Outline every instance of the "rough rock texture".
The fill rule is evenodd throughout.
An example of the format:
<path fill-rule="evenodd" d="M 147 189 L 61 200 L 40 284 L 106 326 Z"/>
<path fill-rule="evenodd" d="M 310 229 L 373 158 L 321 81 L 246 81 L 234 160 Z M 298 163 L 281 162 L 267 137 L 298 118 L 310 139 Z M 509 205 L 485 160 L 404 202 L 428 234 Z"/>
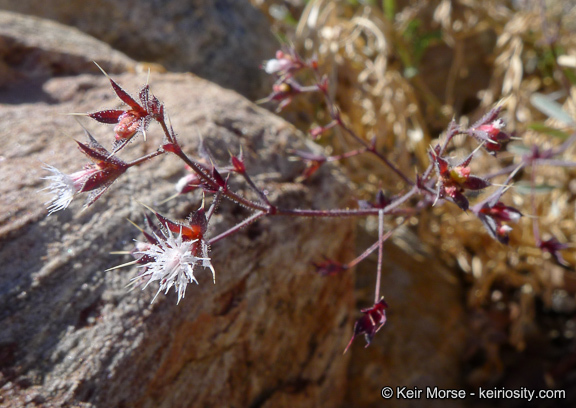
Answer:
<path fill-rule="evenodd" d="M 233 89 L 252 99 L 261 98 L 268 93 L 270 83 L 267 77 L 259 68 L 261 61 L 272 57 L 278 45 L 271 32 L 266 18 L 246 0 L 168 0 L 164 1 L 66 0 L 54 0 L 42 2 L 34 0 L 0 0 L 0 9 L 4 9 L 51 19 L 73 26 L 109 44 L 138 61 L 158 62 L 171 71 L 190 71 L 225 87 Z"/>
<path fill-rule="evenodd" d="M 217 275 L 214 286 L 209 272 L 199 271 L 199 285 L 190 285 L 178 307 L 174 291 L 150 304 L 156 288 L 127 292 L 126 286 L 137 271 L 134 267 L 106 272 L 105 269 L 130 260 L 108 252 L 131 248 L 139 233 L 125 218 L 141 223 L 144 210 L 135 200 L 149 204 L 166 214 L 182 218 L 200 205 L 200 195 L 157 204 L 173 193 L 173 182 L 186 173 L 179 161 L 169 155 L 129 170 L 95 205 L 81 213 L 82 197 L 75 200 L 69 209 L 46 217 L 43 175 L 42 162 L 71 173 L 87 162 L 70 138 L 83 139 L 81 127 L 65 112 L 80 112 L 120 106 L 104 76 L 83 75 L 49 80 L 23 104 L 1 106 L 0 218 L 0 406 L 21 407 L 27 404 L 49 407 L 73 406 L 94 407 L 315 407 L 338 407 L 343 399 L 348 356 L 341 356 L 352 329 L 352 274 L 326 279 L 313 274 L 310 263 L 324 254 L 349 259 L 354 226 L 347 220 L 264 219 L 238 234 L 214 245 L 211 252 Z M 237 152 L 242 143 L 249 168 L 258 183 L 267 183 L 271 199 L 285 206 L 347 206 L 345 185 L 334 170 L 323 169 L 306 187 L 292 183 L 303 167 L 282 157 L 286 148 L 305 148 L 293 127 L 235 94 L 187 74 L 164 74 L 151 76 L 151 90 L 165 102 L 173 124 L 187 152 L 196 152 L 200 133 L 220 164 L 227 162 L 227 149 Z M 223 205 L 209 231 L 214 235 L 246 217 L 248 212 L 230 203 Z M 151 125 L 146 144 L 140 139 L 121 153 L 124 158 L 134 158 L 154 150 L 160 139 L 160 128 Z M 110 126 L 83 121 L 99 141 L 109 147 L 112 135 Z M 115 78 L 134 94 L 146 79 L 146 75 L 123 74 Z M 46 96 L 35 101 L 33 95 Z"/>
<path fill-rule="evenodd" d="M 0 10 L 0 86 L 20 85 L 25 81 L 40 80 L 55 76 L 74 75 L 80 73 L 93 72 L 98 74 L 99 70 L 93 61 L 97 61 L 101 67 L 111 74 L 135 70 L 137 63 L 122 53 L 112 49 L 109 45 L 81 32 L 77 29 L 39 18 Z"/>
<path fill-rule="evenodd" d="M 396 399 L 397 387 L 409 389 L 431 387 L 446 389 L 465 389 L 464 379 L 461 373 L 462 357 L 467 343 L 466 318 L 463 306 L 463 289 L 458 279 L 430 254 L 426 252 L 416 237 L 404 229 L 396 234 L 394 240 L 385 246 L 381 292 L 389 305 L 387 323 L 376 336 L 369 348 L 364 349 L 363 338 L 358 338 L 353 346 L 348 376 L 349 380 L 345 406 L 368 408 L 383 407 L 381 389 L 386 386 L 393 387 L 394 397 L 388 401 L 390 406 L 403 408 L 414 407 L 458 407 L 465 406 L 461 400 L 425 399 L 425 390 L 422 399 Z M 357 271 L 357 289 L 359 308 L 369 307 L 373 301 L 376 258 L 360 264 Z M 377 239 L 377 235 L 359 234 L 361 248 L 368 246 Z"/>

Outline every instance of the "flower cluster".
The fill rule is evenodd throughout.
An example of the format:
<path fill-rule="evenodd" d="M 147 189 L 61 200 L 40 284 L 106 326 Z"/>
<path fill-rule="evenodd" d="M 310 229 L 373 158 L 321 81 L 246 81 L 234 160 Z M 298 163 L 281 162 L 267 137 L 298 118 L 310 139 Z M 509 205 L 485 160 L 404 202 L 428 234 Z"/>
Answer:
<path fill-rule="evenodd" d="M 193 159 L 185 153 L 177 140 L 172 126 L 167 124 L 163 104 L 151 93 L 148 84 L 142 88 L 137 99 L 132 97 L 113 80 L 108 77 L 114 93 L 127 107 L 123 109 L 110 109 L 86 114 L 99 123 L 114 125 L 114 138 L 109 152 L 87 132 L 88 144 L 77 142 L 79 148 L 92 162 L 79 171 L 67 175 L 48 165 L 44 168 L 53 174 L 46 177 L 51 183 L 47 188 L 54 196 L 47 204 L 49 214 L 65 209 L 77 194 L 89 193 L 86 206 L 91 205 L 128 169 L 161 154 L 172 154 L 182 161 L 189 173 L 178 181 L 174 198 L 201 188 L 203 195 L 212 195 L 210 208 L 205 212 L 203 205 L 184 222 L 174 221 L 151 209 L 159 225 L 146 215 L 147 232 L 138 226 L 144 237 L 130 252 L 135 260 L 119 267 L 136 264 L 140 272 L 132 281 L 131 285 L 146 288 L 155 281 L 159 286 L 153 302 L 161 292 L 167 293 L 174 287 L 178 303 L 184 298 L 188 284 L 198 282 L 196 275 L 199 268 L 209 269 L 215 283 L 215 272 L 209 253 L 209 245 L 233 234 L 265 216 L 311 217 L 378 216 L 378 240 L 354 260 L 344 263 L 325 257 L 323 261 L 312 264 L 320 276 L 335 276 L 345 273 L 378 249 L 378 264 L 373 307 L 360 310 L 363 315 L 356 321 L 347 350 L 358 335 L 365 335 L 368 347 L 375 335 L 385 324 L 388 305 L 380 295 L 384 243 L 401 226 L 420 212 L 442 200 L 455 203 L 463 212 L 470 209 L 468 191 L 480 192 L 495 185 L 489 181 L 494 175 L 478 176 L 471 174 L 471 162 L 481 147 L 492 156 L 504 150 L 512 137 L 504 131 L 504 122 L 499 118 L 500 108 L 494 108 L 469 128 L 460 128 L 455 121 L 449 126 L 444 141 L 429 150 L 430 162 L 427 169 L 414 175 L 406 174 L 389 159 L 384 151 L 379 150 L 375 139 L 369 142 L 355 132 L 352 126 L 347 125 L 330 92 L 328 77 L 320 75 L 316 60 L 305 61 L 292 48 L 276 52 L 276 58 L 266 61 L 262 68 L 276 79 L 271 94 L 261 102 L 276 101 L 280 111 L 298 95 L 315 91 L 323 95 L 331 121 L 310 131 L 312 138 L 316 138 L 333 128 L 338 128 L 354 147 L 345 152 L 330 156 L 302 150 L 286 150 L 295 158 L 304 162 L 306 169 L 294 181 L 307 181 L 323 164 L 365 154 L 374 156 L 395 177 L 404 184 L 405 189 L 388 194 L 380 189 L 373 202 L 357 200 L 358 208 L 332 209 L 327 210 L 282 208 L 269 200 L 267 192 L 252 180 L 241 150 L 237 157 L 231 153 L 229 165 L 218 166 L 202 142 L 198 150 L 199 159 Z M 520 158 L 520 164 L 509 167 L 496 175 L 509 174 L 506 183 L 488 197 L 472 206 L 471 211 L 482 223 L 491 237 L 503 244 L 508 244 L 511 224 L 519 221 L 522 215 L 518 210 L 504 203 L 502 196 L 520 169 L 541 164 L 571 166 L 575 164 L 554 158 L 568 148 L 572 140 L 568 140 L 559 147 L 542 150 L 533 145 L 530 154 Z M 249 217 L 207 241 L 205 237 L 210 219 L 223 199 L 236 203 L 253 212 Z M 146 130 L 154 120 L 163 130 L 163 139 L 157 150 L 129 163 L 118 158 L 119 152 L 141 132 L 146 140 Z M 449 159 L 450 141 L 457 135 L 465 135 L 479 143 L 479 147 L 460 162 Z M 535 240 L 538 248 L 548 253 L 560 264 L 566 267 L 568 263 L 559 252 L 569 248 L 553 237 L 543 241 L 535 225 Z M 256 192 L 254 202 L 235 191 L 237 183 L 228 183 L 231 178 L 241 178 L 247 188 Z M 301 70 L 312 70 L 313 85 L 304 85 L 295 77 Z M 384 216 L 397 225 L 384 233 Z"/>
<path fill-rule="evenodd" d="M 47 188 L 53 195 L 52 199 L 47 203 L 49 214 L 65 209 L 77 194 L 90 192 L 86 206 L 93 204 L 108 188 L 111 184 L 129 168 L 142 163 L 153 157 L 169 151 L 176 153 L 181 151 L 172 130 L 166 126 L 163 105 L 155 96 L 151 95 L 147 84 L 139 93 L 139 103 L 113 80 L 108 77 L 114 92 L 127 106 L 126 110 L 117 109 L 103 110 L 86 115 L 100 123 L 114 124 L 114 137 L 113 148 L 111 153 L 103 147 L 86 131 L 89 144 L 77 142 L 79 148 L 92 162 L 81 170 L 68 175 L 49 165 L 43 167 L 53 174 L 44 178 L 52 182 Z M 198 266 L 210 269 L 215 282 L 215 272 L 209 256 L 209 246 L 204 237 L 208 224 L 208 219 L 202 208 L 192 214 L 187 223 L 175 222 L 153 211 L 160 224 L 159 228 L 146 216 L 146 222 L 151 232 L 141 231 L 145 238 L 145 242 L 137 242 L 131 253 L 136 260 L 111 269 L 134 264 L 141 268 L 138 276 L 131 281 L 134 286 L 145 282 L 144 288 L 154 281 L 159 281 L 159 288 L 154 300 L 161 291 L 167 293 L 173 286 L 178 294 L 178 302 L 184 297 L 188 283 L 197 282 L 195 272 Z M 152 120 L 157 120 L 167 132 L 160 148 L 155 152 L 128 163 L 117 157 L 117 153 L 139 132 L 145 134 L 146 129 Z M 207 190 L 216 191 L 225 182 L 214 167 L 211 177 L 203 178 L 196 172 L 177 185 L 178 193 L 183 194 L 201 185 Z M 209 172 L 209 168 L 199 165 L 200 172 Z"/>
<path fill-rule="evenodd" d="M 292 77 L 297 72 L 311 65 L 307 63 L 296 53 L 294 48 L 288 48 L 286 49 L 277 51 L 274 59 L 266 60 L 262 66 L 262 67 L 266 73 L 285 79 Z"/>
<path fill-rule="evenodd" d="M 101 123 L 110 124 L 115 124 L 114 130 L 116 142 L 115 141 L 114 152 L 116 152 L 124 147 L 139 131 L 145 135 L 146 130 L 152 119 L 163 120 L 164 114 L 164 110 L 163 106 L 155 96 L 150 94 L 149 85 L 145 85 L 139 92 L 139 103 L 119 85 L 103 71 L 102 71 L 108 78 L 115 93 L 121 101 L 128 105 L 128 109 L 124 110 L 112 109 L 89 113 L 88 116 Z"/>
<path fill-rule="evenodd" d="M 262 66 L 266 73 L 273 75 L 276 79 L 272 89 L 272 93 L 265 98 L 258 101 L 258 103 L 264 103 L 272 101 L 279 102 L 277 109 L 277 113 L 290 104 L 294 97 L 299 94 L 307 92 L 315 92 L 319 90 L 318 86 L 303 86 L 295 77 L 296 74 L 306 68 L 317 69 L 317 62 L 313 60 L 307 62 L 300 57 L 296 52 L 294 48 L 288 48 L 286 49 L 277 51 L 276 58 L 265 61 Z"/>
<path fill-rule="evenodd" d="M 204 238 L 208 223 L 203 208 L 192 214 L 186 223 L 175 222 L 153 211 L 162 228 L 157 228 L 147 216 L 146 221 L 152 233 L 141 230 L 147 242 L 137 242 L 135 248 L 131 253 L 136 259 L 135 261 L 121 266 L 136 264 L 141 268 L 140 274 L 131 280 L 136 286 L 145 282 L 143 290 L 155 281 L 159 281 L 159 288 L 152 302 L 154 302 L 160 292 L 168 293 L 173 286 L 178 295 L 177 304 L 185 295 L 186 288 L 189 283 L 198 283 L 194 273 L 197 266 L 211 269 L 214 284 L 215 282 L 215 272 L 208 253 L 209 249 L 208 245 Z"/>
<path fill-rule="evenodd" d="M 465 195 L 463 194 L 465 190 L 481 190 L 491 185 L 490 182 L 479 177 L 471 175 L 469 165 L 472 159 L 474 152 L 458 164 L 452 165 L 444 158 L 439 155 L 440 150 L 440 146 L 437 146 L 429 152 L 438 175 L 437 199 L 449 197 L 463 210 L 467 211 L 469 207 L 469 202 Z"/>

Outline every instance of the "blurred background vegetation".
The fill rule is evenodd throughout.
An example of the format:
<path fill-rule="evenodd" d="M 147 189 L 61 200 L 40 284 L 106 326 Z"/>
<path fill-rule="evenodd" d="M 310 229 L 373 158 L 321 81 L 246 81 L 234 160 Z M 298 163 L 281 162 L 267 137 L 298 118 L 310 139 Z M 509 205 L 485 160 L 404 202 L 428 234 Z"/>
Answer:
<path fill-rule="evenodd" d="M 518 138 L 495 158 L 482 153 L 473 162 L 473 174 L 487 174 L 516 162 L 535 144 L 544 149 L 559 145 L 576 131 L 573 121 L 576 116 L 576 4 L 572 1 L 381 0 L 330 1 L 326 0 L 250 0 L 268 16 L 280 41 L 294 46 L 303 57 L 317 57 L 322 70 L 330 79 L 331 91 L 347 123 L 366 140 L 376 139 L 378 147 L 411 177 L 428 166 L 427 148 L 436 143 L 451 120 L 470 125 L 496 104 L 502 105 L 506 128 Z M 469 358 L 468 383 L 480 385 L 500 377 L 507 368 L 507 353 L 519 356 L 531 344 L 542 345 L 545 382 L 552 388 L 576 373 L 576 284 L 574 244 L 576 240 L 576 167 L 538 166 L 536 178 L 536 214 L 531 205 L 529 168 L 516 177 L 514 186 L 505 197 L 505 202 L 518 208 L 525 216 L 514 229 L 507 247 L 490 238 L 476 218 L 447 204 L 434 207 L 415 218 L 407 231 L 427 253 L 433 253 L 460 276 L 466 289 L 466 306 L 470 316 L 470 329 L 477 337 L 482 359 Z M 356 198 L 372 199 L 380 186 L 390 195 L 404 191 L 401 181 L 370 157 L 360 156 L 343 162 L 352 180 L 356 182 Z M 303 130 L 330 122 L 320 97 L 306 95 L 298 98 L 281 114 Z M 553 258 L 536 247 L 531 224 L 536 216 L 544 239 L 553 236 L 570 247 L 561 252 L 569 266 L 559 265 Z M 349 150 L 356 146 L 336 130 L 319 140 L 331 153 Z M 475 148 L 474 140 L 457 139 L 452 155 L 465 155 Z M 576 150 L 572 145 L 561 159 L 576 161 Z"/>

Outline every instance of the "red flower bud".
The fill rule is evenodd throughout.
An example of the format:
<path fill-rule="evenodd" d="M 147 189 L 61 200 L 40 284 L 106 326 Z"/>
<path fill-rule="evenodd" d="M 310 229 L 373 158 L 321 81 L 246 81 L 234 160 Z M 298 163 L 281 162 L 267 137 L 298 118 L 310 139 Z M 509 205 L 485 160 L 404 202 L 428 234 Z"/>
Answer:
<path fill-rule="evenodd" d="M 49 214 L 66 208 L 77 194 L 85 192 L 91 192 L 84 207 L 92 205 L 108 188 L 117 178 L 127 170 L 128 166 L 125 162 L 116 157 L 111 154 L 104 148 L 86 131 L 90 143 L 86 145 L 80 142 L 77 142 L 79 149 L 90 158 L 93 163 L 85 166 L 82 170 L 69 175 L 63 173 L 51 166 L 44 167 L 46 170 L 51 171 L 54 175 L 43 178 L 53 182 L 48 188 L 55 196 L 48 203 Z"/>
<path fill-rule="evenodd" d="M 520 218 L 522 216 L 521 212 L 512 207 L 507 206 L 499 201 L 491 207 L 486 205 L 480 209 L 480 212 L 500 221 L 508 221 L 517 222 Z"/>
<path fill-rule="evenodd" d="M 233 168 L 234 171 L 240 174 L 244 174 L 246 171 L 245 165 L 243 159 L 242 154 L 238 157 L 231 155 L 231 161 Z"/>
<path fill-rule="evenodd" d="M 560 243 L 557 238 L 553 237 L 549 239 L 544 241 L 540 240 L 537 244 L 540 249 L 551 254 L 558 264 L 566 268 L 570 268 L 570 265 L 563 257 L 560 251 L 566 249 L 570 247 L 569 245 Z"/>
<path fill-rule="evenodd" d="M 144 133 L 149 124 L 152 119 L 163 120 L 163 106 L 157 98 L 150 94 L 148 85 L 144 86 L 139 93 L 140 104 L 102 70 L 109 80 L 112 87 L 117 96 L 128 105 L 130 109 L 124 110 L 105 110 L 88 114 L 88 116 L 101 123 L 112 124 L 117 124 L 114 128 L 116 141 L 113 151 L 115 153 L 121 149 L 140 131 Z"/>
<path fill-rule="evenodd" d="M 385 310 L 388 306 L 383 297 L 380 301 L 370 308 L 360 310 L 365 315 L 355 322 L 353 335 L 344 352 L 344 354 L 348 350 L 355 338 L 359 335 L 364 334 L 367 343 L 365 347 L 369 346 L 374 336 L 383 326 L 386 322 L 386 314 Z"/>
<path fill-rule="evenodd" d="M 330 276 L 339 274 L 343 272 L 348 269 L 347 265 L 337 262 L 327 258 L 325 260 L 319 263 L 313 263 L 314 267 L 316 268 L 316 272 L 322 276 Z"/>
<path fill-rule="evenodd" d="M 435 166 L 438 177 L 438 187 L 437 198 L 444 198 L 448 195 L 462 210 L 467 211 L 469 207 L 469 203 L 463 192 L 466 190 L 481 190 L 491 185 L 490 181 L 472 175 L 468 166 L 473 158 L 474 152 L 457 165 L 452 165 L 445 159 L 438 155 L 439 149 L 438 146 L 429 152 Z"/>

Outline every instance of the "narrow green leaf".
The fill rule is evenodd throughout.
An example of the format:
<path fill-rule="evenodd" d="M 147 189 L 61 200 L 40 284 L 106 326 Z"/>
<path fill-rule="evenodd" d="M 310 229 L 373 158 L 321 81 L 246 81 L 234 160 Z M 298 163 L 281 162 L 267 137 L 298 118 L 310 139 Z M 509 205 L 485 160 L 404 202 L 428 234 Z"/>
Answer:
<path fill-rule="evenodd" d="M 541 122 L 533 122 L 527 125 L 527 127 L 532 130 L 536 131 L 540 133 L 546 134 L 563 139 L 564 139 L 568 138 L 568 134 L 558 129 L 547 126 Z"/>
<path fill-rule="evenodd" d="M 526 155 L 531 153 L 531 148 L 522 144 L 518 143 L 508 144 L 507 149 L 508 151 L 516 155 Z"/>
<path fill-rule="evenodd" d="M 530 181 L 521 181 L 513 185 L 517 193 L 525 195 L 529 195 L 533 193 L 537 195 L 547 194 L 554 190 L 557 187 L 544 183 L 535 185 L 533 190 Z"/>
<path fill-rule="evenodd" d="M 394 0 L 383 0 L 382 3 L 383 8 L 386 18 L 390 21 L 394 21 L 395 16 L 396 12 L 396 1 Z"/>
<path fill-rule="evenodd" d="M 550 117 L 558 120 L 568 125 L 576 125 L 576 121 L 565 111 L 562 108 L 562 106 L 547 96 L 539 93 L 535 93 L 530 97 L 530 101 L 534 107 L 546 115 Z"/>

